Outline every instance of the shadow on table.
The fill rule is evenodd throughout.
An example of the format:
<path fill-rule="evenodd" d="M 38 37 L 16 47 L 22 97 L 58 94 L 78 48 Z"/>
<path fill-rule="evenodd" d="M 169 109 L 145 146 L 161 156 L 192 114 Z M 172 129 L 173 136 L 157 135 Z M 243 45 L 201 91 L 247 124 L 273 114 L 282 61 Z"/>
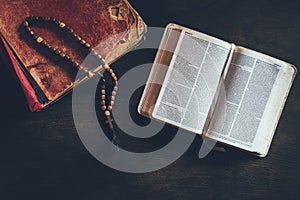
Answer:
<path fill-rule="evenodd" d="M 8 124 L 9 123 L 15 123 L 13 122 L 24 117 L 30 112 L 27 105 L 27 102 L 22 89 L 18 81 L 14 76 L 6 67 L 10 67 L 8 66 L 4 66 L 0 59 L 0 89 L 2 96 L 1 94 L 0 101 L 0 120 L 1 127 Z"/>

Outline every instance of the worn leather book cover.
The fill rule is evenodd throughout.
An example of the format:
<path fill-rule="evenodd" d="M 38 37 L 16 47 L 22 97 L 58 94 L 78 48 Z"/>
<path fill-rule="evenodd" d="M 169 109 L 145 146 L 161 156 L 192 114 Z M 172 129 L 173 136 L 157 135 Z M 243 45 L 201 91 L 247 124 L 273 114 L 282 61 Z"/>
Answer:
<path fill-rule="evenodd" d="M 142 19 L 130 4 L 125 0 L 47 0 L 43 1 L 29 0 L 16 0 L 8 1 L 0 0 L 0 33 L 1 31 L 0 41 L 1 49 L 7 53 L 1 53 L 2 59 L 6 60 L 6 65 L 12 68 L 19 79 L 20 83 L 24 90 L 31 111 L 37 111 L 54 102 L 74 87 L 74 84 L 81 80 L 75 80 L 77 69 L 44 49 L 33 40 L 25 29 L 23 23 L 27 16 L 42 16 L 56 19 L 64 23 L 69 27 L 73 29 L 76 34 L 90 44 L 91 48 L 105 59 L 107 63 L 111 63 L 136 46 L 142 40 L 146 30 L 146 26 Z M 60 48 L 67 55 L 77 62 L 81 63 L 85 58 L 89 52 L 81 45 L 76 41 L 61 31 L 54 24 L 46 23 L 40 23 L 31 28 L 38 34 L 42 36 L 51 46 Z"/>

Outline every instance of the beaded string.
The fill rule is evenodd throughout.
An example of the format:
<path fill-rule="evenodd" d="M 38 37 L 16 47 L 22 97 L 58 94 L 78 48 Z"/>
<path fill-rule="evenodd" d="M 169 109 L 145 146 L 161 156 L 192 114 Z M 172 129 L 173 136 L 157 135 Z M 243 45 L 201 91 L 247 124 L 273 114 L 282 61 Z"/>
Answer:
<path fill-rule="evenodd" d="M 79 70 L 83 70 L 91 78 L 96 74 L 90 71 L 84 67 L 79 63 L 71 58 L 71 57 L 67 55 L 57 46 L 53 47 L 49 44 L 41 37 L 34 32 L 31 27 L 32 23 L 37 22 L 47 22 L 52 23 L 67 33 L 77 41 L 83 46 L 91 53 L 97 57 L 101 62 L 101 64 L 99 67 L 99 71 L 104 68 L 108 72 L 112 78 L 114 82 L 114 87 L 109 100 L 108 105 L 106 98 L 107 92 L 104 84 L 101 87 L 101 108 L 107 120 L 105 122 L 109 124 L 109 128 L 115 133 L 113 125 L 113 120 L 111 116 L 111 112 L 114 104 L 116 94 L 118 87 L 118 81 L 117 77 L 114 72 L 100 55 L 98 54 L 92 49 L 90 44 L 77 34 L 75 33 L 73 29 L 69 27 L 63 22 L 56 19 L 42 16 L 33 16 L 25 18 L 23 25 L 30 35 L 35 41 L 37 43 L 43 46 L 53 53 L 57 55 L 71 65 L 75 66 Z M 104 80 L 103 74 L 101 77 L 105 84 L 105 78 Z M 115 141 L 115 134 L 113 139 Z"/>

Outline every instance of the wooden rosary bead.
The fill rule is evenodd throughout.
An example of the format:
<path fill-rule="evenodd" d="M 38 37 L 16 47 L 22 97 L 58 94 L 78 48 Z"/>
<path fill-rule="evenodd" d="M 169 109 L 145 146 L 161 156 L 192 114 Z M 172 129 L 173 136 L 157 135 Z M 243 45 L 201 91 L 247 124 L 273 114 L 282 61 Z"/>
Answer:
<path fill-rule="evenodd" d="M 71 58 L 67 55 L 66 54 L 65 59 L 70 65 L 72 62 Z"/>
<path fill-rule="evenodd" d="M 90 71 L 86 70 L 83 70 L 88 73 L 88 77 L 90 78 L 94 77 L 94 73 Z"/>
<path fill-rule="evenodd" d="M 55 52 L 57 55 L 60 55 L 61 51 L 62 50 L 56 49 Z"/>
<path fill-rule="evenodd" d="M 69 33 L 74 33 L 74 30 L 71 28 L 70 28 L 66 31 Z"/>
<path fill-rule="evenodd" d="M 106 111 L 104 112 L 105 116 L 110 116 L 110 111 Z"/>
<path fill-rule="evenodd" d="M 38 37 L 36 40 L 37 43 L 40 43 L 44 40 L 43 39 L 42 37 Z"/>
<path fill-rule="evenodd" d="M 85 43 L 85 45 L 88 49 L 89 48 L 92 46 L 88 43 Z"/>
<path fill-rule="evenodd" d="M 66 55 L 62 52 L 58 55 L 60 55 L 60 57 L 64 58 Z"/>
<path fill-rule="evenodd" d="M 51 49 L 51 46 L 47 43 L 45 41 L 45 47 L 48 47 L 46 48 Z"/>
<path fill-rule="evenodd" d="M 24 21 L 23 25 L 26 27 L 28 27 L 29 26 L 28 21 Z"/>
<path fill-rule="evenodd" d="M 77 35 L 76 38 L 79 42 L 80 41 L 83 39 L 81 37 Z"/>
<path fill-rule="evenodd" d="M 108 70 L 111 68 L 106 64 L 105 63 L 104 67 L 107 71 Z"/>
<path fill-rule="evenodd" d="M 60 21 L 59 26 L 60 28 L 64 28 L 66 26 L 65 23 L 61 22 Z"/>

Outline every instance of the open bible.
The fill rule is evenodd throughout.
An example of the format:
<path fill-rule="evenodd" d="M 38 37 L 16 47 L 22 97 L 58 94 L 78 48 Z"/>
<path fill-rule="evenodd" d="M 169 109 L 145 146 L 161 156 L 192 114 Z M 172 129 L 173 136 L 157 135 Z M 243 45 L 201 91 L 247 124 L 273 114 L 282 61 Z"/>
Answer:
<path fill-rule="evenodd" d="M 173 125 L 250 152 L 262 157 L 267 155 L 277 124 L 296 73 L 296 69 L 293 65 L 258 52 L 226 42 L 199 32 L 174 24 L 169 24 L 165 31 L 138 108 L 138 112 L 143 115 Z"/>

